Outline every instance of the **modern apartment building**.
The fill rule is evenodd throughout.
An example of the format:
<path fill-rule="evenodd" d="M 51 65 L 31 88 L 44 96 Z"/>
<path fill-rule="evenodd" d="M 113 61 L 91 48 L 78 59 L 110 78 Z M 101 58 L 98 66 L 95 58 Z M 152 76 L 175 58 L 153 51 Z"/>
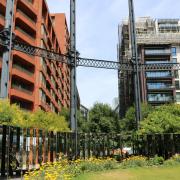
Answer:
<path fill-rule="evenodd" d="M 46 111 L 60 112 L 62 107 L 70 107 L 70 73 L 69 69 L 66 65 L 59 62 L 51 61 L 47 59 L 28 55 L 22 52 L 12 51 L 12 59 L 10 64 L 9 97 L 11 103 L 17 103 L 21 108 L 32 111 L 36 110 L 40 108 Z M 58 52 L 63 54 L 67 52 L 69 48 L 69 35 L 65 15 L 63 14 L 56 14 L 50 15 L 47 4 L 45 0 L 15 0 L 14 13 L 13 30 L 16 36 L 16 39 L 28 44 L 44 48 Z M 4 26 L 5 22 L 6 0 L 0 0 L 0 30 L 2 30 Z M 2 47 L 0 47 L 0 72 L 2 68 L 2 56 L 3 54 Z"/>
<path fill-rule="evenodd" d="M 136 29 L 137 39 L 138 53 L 139 61 L 143 64 L 172 63 L 180 62 L 180 19 L 153 19 L 149 17 L 143 17 L 136 20 Z M 174 71 L 162 70 L 153 70 L 149 71 L 140 73 L 141 102 L 146 102 L 155 106 L 167 103 L 171 103 L 173 102 L 180 103 L 180 73 L 178 70 Z M 123 116 L 128 107 L 132 105 L 134 101 L 133 75 L 132 72 L 121 72 L 120 70 L 118 74 L 119 78 L 119 93 L 120 115 Z M 119 51 L 118 49 L 119 59 L 120 63 L 126 62 L 130 63 L 131 53 L 131 46 L 129 28 L 129 24 L 128 20 L 124 20 L 119 27 Z"/>

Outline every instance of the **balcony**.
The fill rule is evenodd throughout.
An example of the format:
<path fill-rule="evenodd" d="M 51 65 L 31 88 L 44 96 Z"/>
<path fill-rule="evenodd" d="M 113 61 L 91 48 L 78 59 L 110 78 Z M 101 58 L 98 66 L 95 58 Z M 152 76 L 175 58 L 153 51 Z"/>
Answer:
<path fill-rule="evenodd" d="M 145 55 L 150 56 L 165 56 L 169 55 L 170 57 L 171 53 L 171 50 L 169 49 L 145 49 Z"/>
<path fill-rule="evenodd" d="M 163 83 L 147 83 L 147 87 L 148 91 L 170 91 L 174 89 L 176 87 L 172 86 L 172 84 L 168 83 L 170 84 L 165 83 L 161 82 Z"/>
<path fill-rule="evenodd" d="M 12 75 L 17 76 L 26 80 L 32 83 L 34 83 L 34 76 L 30 76 L 30 75 L 24 72 L 23 68 L 16 66 L 14 67 L 13 67 L 12 71 Z"/>
<path fill-rule="evenodd" d="M 16 26 L 15 29 L 15 33 L 18 38 L 27 43 L 33 46 L 34 44 L 35 46 L 35 38 L 33 37 L 29 34 L 20 28 Z"/>
<path fill-rule="evenodd" d="M 31 63 L 29 64 L 34 65 L 35 61 L 35 60 L 34 56 L 29 55 L 25 53 L 18 51 L 14 51 L 13 54 L 14 59 L 15 58 L 19 58 L 27 62 L 27 63 Z"/>
<path fill-rule="evenodd" d="M 173 77 L 171 72 L 169 71 L 153 71 L 155 72 L 151 71 L 153 72 L 146 72 L 146 78 L 149 79 L 172 79 Z"/>
<path fill-rule="evenodd" d="M 17 64 L 13 64 L 13 68 L 14 68 L 21 71 L 22 72 L 32 77 L 34 76 L 34 73 L 33 72 L 28 70 L 22 66 L 21 66 Z"/>
<path fill-rule="evenodd" d="M 170 103 L 174 101 L 174 97 L 170 94 L 161 93 L 157 94 L 148 94 L 147 97 L 149 103 Z"/>
<path fill-rule="evenodd" d="M 18 9 L 22 9 L 30 15 L 31 17 L 36 18 L 37 12 L 33 5 L 30 1 L 26 0 L 18 0 L 18 1 L 17 5 Z"/>
<path fill-rule="evenodd" d="M 19 20 L 24 21 L 22 22 L 34 31 L 36 31 L 36 23 L 28 16 L 23 12 L 22 11 L 18 9 L 16 12 L 16 19 L 21 19 Z"/>
<path fill-rule="evenodd" d="M 10 92 L 10 95 L 14 97 L 18 97 L 25 100 L 33 102 L 34 100 L 34 95 L 28 91 L 18 87 L 12 85 Z"/>

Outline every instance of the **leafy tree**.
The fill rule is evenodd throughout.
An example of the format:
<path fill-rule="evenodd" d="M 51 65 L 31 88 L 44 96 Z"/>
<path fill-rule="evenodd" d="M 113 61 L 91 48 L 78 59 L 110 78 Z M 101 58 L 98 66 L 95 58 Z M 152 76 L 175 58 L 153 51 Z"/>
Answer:
<path fill-rule="evenodd" d="M 10 102 L 7 100 L 1 100 L 0 103 L 0 124 L 3 125 L 7 125 L 16 126 L 24 128 L 37 128 L 45 130 L 54 131 L 69 131 L 68 124 L 63 116 L 58 116 L 60 115 L 50 112 L 45 112 L 40 110 L 35 112 L 35 113 L 24 111 L 22 110 L 15 104 L 10 105 Z"/>
<path fill-rule="evenodd" d="M 124 117 L 121 121 L 121 130 L 125 133 L 131 133 L 136 130 L 135 114 L 135 107 L 133 106 L 131 107 L 127 110 L 127 111 L 125 115 L 125 119 Z M 153 110 L 152 106 L 148 104 L 141 104 L 142 120 L 146 118 Z"/>
<path fill-rule="evenodd" d="M 158 107 L 144 119 L 145 120 L 141 122 L 140 127 L 139 133 L 180 133 L 180 105 L 176 104 L 172 104 L 170 105 L 165 105 Z"/>
<path fill-rule="evenodd" d="M 17 105 L 13 104 L 14 105 L 10 105 L 10 102 L 7 100 L 1 100 L 0 103 L 0 123 L 4 125 L 9 125 L 13 124 L 17 122 L 20 122 L 20 124 L 23 120 L 23 116 L 22 112 Z"/>
<path fill-rule="evenodd" d="M 108 104 L 98 103 L 96 103 L 90 110 L 89 114 L 89 118 L 88 129 L 90 132 L 99 132 L 108 133 L 119 132 L 119 121 L 118 116 L 112 109 Z"/>

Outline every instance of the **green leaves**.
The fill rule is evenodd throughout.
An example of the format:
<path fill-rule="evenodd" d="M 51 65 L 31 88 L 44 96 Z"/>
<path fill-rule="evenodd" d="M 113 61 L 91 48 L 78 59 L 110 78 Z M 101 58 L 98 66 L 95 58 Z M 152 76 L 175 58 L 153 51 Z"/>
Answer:
<path fill-rule="evenodd" d="M 45 112 L 41 110 L 39 110 L 35 112 L 34 113 L 21 110 L 16 104 L 10 105 L 9 101 L 7 100 L 4 100 L 0 101 L 0 124 L 3 125 L 9 125 L 16 126 L 24 128 L 37 128 L 50 131 L 69 131 L 68 124 L 66 121 L 64 116 L 60 116 L 57 114 L 50 112 Z"/>
<path fill-rule="evenodd" d="M 180 105 L 176 104 L 172 104 L 168 105 L 165 105 L 158 107 L 151 113 L 141 122 L 140 126 L 141 128 L 139 132 L 142 133 L 180 133 Z"/>
<path fill-rule="evenodd" d="M 119 132 L 119 121 L 118 116 L 112 109 L 108 104 L 98 103 L 97 103 L 90 109 L 89 116 L 89 132 L 99 132 L 108 133 Z"/>

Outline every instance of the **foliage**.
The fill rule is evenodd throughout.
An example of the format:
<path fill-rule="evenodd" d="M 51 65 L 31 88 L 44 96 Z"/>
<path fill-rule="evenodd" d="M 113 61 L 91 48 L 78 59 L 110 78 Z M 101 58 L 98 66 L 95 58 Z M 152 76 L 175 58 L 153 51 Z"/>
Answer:
<path fill-rule="evenodd" d="M 90 132 L 94 132 L 98 133 L 99 132 L 108 133 L 119 132 L 120 128 L 120 122 L 119 124 L 118 114 L 113 111 L 111 107 L 107 104 L 100 103 L 96 103 L 90 110 L 89 115 L 89 122 L 88 124 L 89 128 L 88 128 Z"/>
<path fill-rule="evenodd" d="M 164 158 L 160 156 L 155 155 L 157 156 L 154 157 L 149 159 L 148 161 L 148 165 L 160 165 L 164 164 Z"/>
<path fill-rule="evenodd" d="M 135 124 L 135 107 L 133 106 L 129 108 L 126 113 L 125 118 L 124 117 L 121 121 L 121 130 L 127 133 L 130 133 L 135 130 L 136 125 Z M 148 118 L 147 117 L 153 110 L 152 106 L 148 104 L 141 104 L 142 119 Z"/>
<path fill-rule="evenodd" d="M 149 158 L 149 159 L 143 156 L 132 156 L 128 158 L 122 161 L 124 162 L 121 163 L 121 167 L 124 168 L 138 167 L 151 166 L 156 166 L 164 164 L 164 158 L 162 157 L 156 156 L 152 158 Z"/>
<path fill-rule="evenodd" d="M 125 158 L 121 164 L 121 167 L 124 168 L 136 167 L 140 167 L 147 166 L 147 158 L 142 156 L 134 156 L 130 157 L 126 159 Z"/>
<path fill-rule="evenodd" d="M 0 124 L 3 125 L 7 125 L 16 126 L 24 128 L 37 128 L 45 130 L 54 131 L 69 131 L 68 125 L 63 116 L 60 116 L 54 113 L 49 112 L 45 112 L 41 110 L 34 112 L 34 113 L 22 110 L 15 104 L 10 105 L 10 102 L 7 100 L 1 100 L 0 103 Z"/>
<path fill-rule="evenodd" d="M 167 160 L 166 160 L 164 164 L 168 166 L 177 165 L 179 165 L 180 163 L 180 154 L 175 154 L 174 156 Z"/>
<path fill-rule="evenodd" d="M 157 107 L 156 109 L 149 114 L 148 115 L 141 123 L 140 125 L 141 129 L 140 129 L 139 133 L 180 133 L 180 105 L 176 104 L 172 104 L 168 105 L 165 105 Z"/>
<path fill-rule="evenodd" d="M 24 177 L 25 180 L 45 179 L 54 180 L 62 179 L 65 180 L 69 180 L 73 178 L 75 176 L 77 176 L 83 173 L 88 172 L 101 171 L 106 170 L 113 169 L 117 168 L 117 162 L 111 158 L 103 159 L 90 158 L 85 160 L 78 159 L 74 161 L 61 160 L 58 162 L 52 163 L 48 163 L 44 165 L 37 171 L 28 172 Z"/>

